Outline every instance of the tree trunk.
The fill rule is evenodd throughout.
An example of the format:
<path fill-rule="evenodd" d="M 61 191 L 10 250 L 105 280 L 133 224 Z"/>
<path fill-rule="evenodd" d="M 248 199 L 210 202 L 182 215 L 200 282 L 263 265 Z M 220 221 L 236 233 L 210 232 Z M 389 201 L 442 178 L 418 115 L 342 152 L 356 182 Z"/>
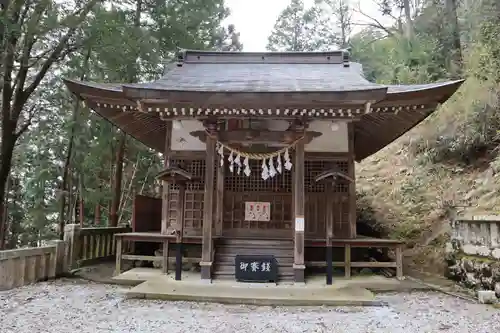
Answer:
<path fill-rule="evenodd" d="M 76 224 L 78 220 L 78 214 L 77 209 L 78 211 L 79 190 L 79 180 L 77 176 L 76 178 L 74 172 L 72 175 L 72 182 L 74 182 L 74 186 L 72 187 L 73 191 L 73 195 L 72 195 L 70 200 L 71 200 L 70 208 L 71 224 Z"/>
<path fill-rule="evenodd" d="M 0 113 L 1 122 L 0 163 L 0 217 L 2 216 L 5 208 L 5 193 L 7 179 L 10 173 L 13 151 L 17 140 L 22 133 L 28 129 L 30 122 L 19 124 L 20 115 L 30 97 L 37 88 L 54 63 L 67 55 L 66 49 L 70 41 L 77 32 L 79 27 L 99 0 L 90 0 L 82 7 L 67 15 L 68 20 L 71 24 L 66 27 L 65 33 L 60 36 L 57 43 L 49 52 L 46 58 L 39 61 L 38 71 L 30 77 L 31 83 L 27 83 L 29 64 L 35 42 L 38 37 L 39 29 L 33 29 L 40 21 L 45 10 L 49 6 L 49 2 L 21 1 L 14 1 L 7 11 L 1 10 L 0 23 L 2 27 L 1 59 L 2 71 L 0 82 L 3 84 L 0 90 L 2 94 Z M 5 245 L 5 226 L 1 218 L 0 219 L 0 244 Z M 8 27 L 16 27 L 18 25 L 24 29 L 4 29 Z M 7 4 L 11 1 L 2 1 L 2 6 Z M 16 132 L 18 125 L 21 125 L 21 130 Z M 24 10 L 26 15 L 21 14 Z"/>
<path fill-rule="evenodd" d="M 12 193 L 12 196 L 10 196 L 10 207 L 12 207 L 10 215 L 9 228 L 10 232 L 10 236 L 6 245 L 6 249 L 13 249 L 18 247 L 19 241 L 19 237 L 22 232 L 22 221 L 17 214 L 15 214 L 16 207 L 18 207 L 22 201 L 22 195 L 19 188 L 19 180 L 10 176 L 10 186 L 9 188 Z"/>
<path fill-rule="evenodd" d="M 60 188 L 60 196 L 59 223 L 59 237 L 62 241 L 64 238 L 65 217 L 66 199 L 66 194 L 68 187 L 68 178 L 71 159 L 74 143 L 75 134 L 76 130 L 76 124 L 79 107 L 79 103 L 75 100 L 75 106 L 73 110 L 72 121 L 72 125 L 70 131 L 70 136 L 68 145 L 68 149 L 65 158 L 65 162 L 63 172 L 62 182 Z"/>
<path fill-rule="evenodd" d="M 15 128 L 10 120 L 3 118 L 2 120 L 3 124 L 2 129 L 2 136 L 0 144 L 0 211 L 0 217 L 3 217 L 7 208 L 6 205 L 6 199 L 8 184 L 8 180 L 11 170 L 13 153 L 15 146 Z M 5 249 L 6 233 L 6 224 L 3 218 L 0 218 L 0 250 Z"/>
<path fill-rule="evenodd" d="M 135 176 L 139 166 L 139 162 L 141 158 L 139 152 L 137 155 L 136 161 L 133 165 L 133 169 L 132 174 L 128 182 L 128 186 L 125 187 L 127 187 L 126 192 L 123 192 L 122 195 L 119 212 L 119 216 L 118 223 L 121 223 L 123 217 L 123 213 L 125 209 L 125 207 L 131 196 L 133 197 L 133 187 Z M 127 184 L 127 180 L 126 179 L 125 184 Z"/>
<path fill-rule="evenodd" d="M 458 23 L 457 6 L 457 0 L 445 0 L 445 4 L 446 20 L 447 24 L 449 25 L 451 42 L 450 69 L 452 73 L 456 73 L 456 77 L 460 75 L 462 67 L 462 55 L 460 35 L 459 27 Z"/>
<path fill-rule="evenodd" d="M 119 212 L 122 193 L 122 186 L 123 168 L 126 143 L 126 135 L 124 132 L 120 132 L 115 162 L 115 172 L 114 176 L 112 202 L 110 212 L 110 222 L 111 226 L 117 226 L 119 221 Z M 135 6 L 134 27 L 140 30 L 141 22 L 142 6 L 143 0 L 136 0 Z M 136 81 L 138 72 L 137 66 L 135 62 L 135 59 L 138 55 L 135 57 L 133 62 L 129 63 L 127 68 L 128 78 L 128 82 L 132 83 Z"/>
<path fill-rule="evenodd" d="M 70 136 L 68 146 L 68 150 L 66 155 L 61 186 L 60 188 L 61 192 L 61 198 L 59 214 L 59 236 L 62 241 L 64 238 L 65 216 L 66 195 L 68 184 L 68 178 L 69 170 L 71 163 L 71 158 L 75 139 L 75 135 L 77 123 L 78 115 L 80 109 L 80 105 L 79 101 L 75 99 L 74 104 L 71 127 L 70 132 Z M 86 73 L 88 66 L 92 50 L 90 46 L 87 51 L 86 55 L 83 61 L 82 71 L 79 78 L 81 82 L 85 79 Z"/>
<path fill-rule="evenodd" d="M 113 185 L 113 192 L 111 208 L 110 216 L 111 218 L 110 223 L 112 227 L 116 227 L 118 224 L 118 215 L 119 211 L 121 194 L 122 186 L 123 166 L 125 150 L 126 142 L 126 134 L 121 131 L 119 138 L 118 146 L 116 154 L 115 163 L 115 171 Z"/>
<path fill-rule="evenodd" d="M 94 225 L 100 225 L 101 223 L 101 205 L 100 198 L 96 203 L 94 209 Z M 102 184 L 101 180 L 103 179 L 102 170 L 101 168 L 98 175 L 99 183 L 98 189 L 100 194 L 102 193 Z"/>
<path fill-rule="evenodd" d="M 97 202 L 94 209 L 94 225 L 96 225 L 96 226 L 101 224 L 101 209 L 100 202 Z"/>
<path fill-rule="evenodd" d="M 410 0 L 403 0 L 404 11 L 405 15 L 406 23 L 406 27 L 405 31 L 406 33 L 406 37 L 410 40 L 413 38 L 414 34 L 414 30 L 412 17 L 411 12 Z"/>
<path fill-rule="evenodd" d="M 3 229 L 3 236 L 1 240 L 0 238 L 0 249 L 6 249 L 7 247 L 7 239 L 9 227 L 8 210 L 9 210 L 8 206 L 8 202 L 10 189 L 11 182 L 9 178 L 7 181 L 7 187 L 5 191 L 5 193 L 3 215 L 1 216 Z"/>
<path fill-rule="evenodd" d="M 83 179 L 83 175 L 81 173 L 79 183 L 79 199 L 78 203 L 79 203 L 78 215 L 80 226 L 82 229 L 84 226 L 84 213 L 85 215 L 84 208 L 84 197 L 83 193 L 84 189 Z"/>
<path fill-rule="evenodd" d="M 348 42 L 351 31 L 351 22 L 349 2 L 346 0 L 339 0 L 338 3 L 338 7 L 336 11 L 338 21 L 340 26 L 341 32 L 341 48 L 344 49 L 348 47 Z"/>
<path fill-rule="evenodd" d="M 115 169 L 114 165 L 115 147 L 112 141 L 111 142 L 110 146 L 109 165 L 109 186 L 111 194 L 113 195 L 114 191 L 114 169 Z M 112 208 L 111 210 L 112 204 L 112 199 L 111 202 L 107 202 L 108 209 L 107 207 L 108 222 L 108 226 L 112 225 L 111 224 L 112 218 L 111 214 Z"/>
<path fill-rule="evenodd" d="M 70 222 L 71 224 L 72 218 L 72 212 L 73 190 L 73 171 L 70 166 L 68 173 L 68 194 L 67 199 L 68 197 L 68 203 L 66 209 L 65 222 Z"/>

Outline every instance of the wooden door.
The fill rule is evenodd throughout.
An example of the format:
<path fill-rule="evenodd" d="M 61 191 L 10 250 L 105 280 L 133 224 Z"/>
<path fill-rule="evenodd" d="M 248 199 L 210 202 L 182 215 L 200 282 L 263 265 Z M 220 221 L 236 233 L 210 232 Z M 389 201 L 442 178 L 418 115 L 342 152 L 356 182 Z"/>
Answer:
<path fill-rule="evenodd" d="M 288 238 L 292 237 L 292 226 L 293 228 L 292 212 L 291 172 L 284 170 L 282 174 L 278 174 L 272 178 L 265 180 L 261 179 L 261 162 L 257 161 L 250 161 L 251 174 L 247 177 L 242 171 L 238 174 L 236 168 L 232 173 L 226 165 L 224 187 L 224 195 L 223 236 L 231 237 Z M 270 221 L 245 221 L 245 202 L 270 202 Z"/>

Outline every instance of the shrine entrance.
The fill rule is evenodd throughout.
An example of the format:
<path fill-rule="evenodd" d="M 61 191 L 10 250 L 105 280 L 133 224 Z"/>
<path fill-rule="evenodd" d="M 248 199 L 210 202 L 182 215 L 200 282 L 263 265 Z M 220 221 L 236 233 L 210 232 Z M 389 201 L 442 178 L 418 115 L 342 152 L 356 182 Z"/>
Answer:
<path fill-rule="evenodd" d="M 293 235 L 292 200 L 292 173 L 284 169 L 281 174 L 277 174 L 271 178 L 264 181 L 261 177 L 261 163 L 257 161 L 248 161 L 251 172 L 248 177 L 244 173 L 230 172 L 228 165 L 225 169 L 223 202 L 224 206 L 222 236 L 226 237 L 265 238 L 283 238 L 292 239 Z"/>

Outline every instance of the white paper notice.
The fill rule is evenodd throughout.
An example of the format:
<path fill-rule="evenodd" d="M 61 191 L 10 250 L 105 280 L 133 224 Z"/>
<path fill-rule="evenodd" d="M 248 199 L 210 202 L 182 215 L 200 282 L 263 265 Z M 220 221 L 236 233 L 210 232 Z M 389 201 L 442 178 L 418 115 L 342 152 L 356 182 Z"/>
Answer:
<path fill-rule="evenodd" d="M 269 202 L 245 202 L 245 221 L 270 221 L 270 209 L 271 207 Z"/>
<path fill-rule="evenodd" d="M 304 217 L 296 217 L 295 220 L 295 231 L 303 232 L 304 230 Z"/>

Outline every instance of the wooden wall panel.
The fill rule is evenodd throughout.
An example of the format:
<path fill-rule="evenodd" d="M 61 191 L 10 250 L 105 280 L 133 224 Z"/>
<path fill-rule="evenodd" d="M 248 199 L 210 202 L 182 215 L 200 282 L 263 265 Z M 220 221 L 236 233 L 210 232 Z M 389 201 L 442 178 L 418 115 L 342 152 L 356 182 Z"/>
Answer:
<path fill-rule="evenodd" d="M 292 204 L 292 173 L 287 170 L 271 179 L 261 180 L 261 164 L 257 161 L 250 161 L 251 172 L 250 177 L 244 175 L 242 169 L 239 175 L 236 170 L 232 173 L 227 169 L 229 165 L 225 164 L 223 224 L 222 235 L 231 235 L 230 229 L 238 232 L 236 234 L 244 236 L 247 229 L 249 235 L 270 234 L 279 235 L 281 230 L 283 235 L 291 235 L 288 231 L 293 231 Z M 334 238 L 349 238 L 349 184 L 341 180 L 334 188 L 334 194 L 326 195 L 324 184 L 314 182 L 315 177 L 326 169 L 334 167 L 345 174 L 349 172 L 348 158 L 335 155 L 330 158 L 324 155 L 312 156 L 308 154 L 306 158 L 304 171 L 306 199 L 305 208 L 305 234 L 307 239 L 325 239 L 326 225 L 325 208 L 328 203 L 334 205 Z M 189 183 L 186 189 L 185 206 L 185 224 L 184 235 L 201 235 L 203 222 L 203 213 L 205 160 L 197 159 L 178 159 L 171 162 L 179 163 L 197 178 L 194 182 Z M 271 222 L 254 222 L 244 221 L 244 201 L 258 201 L 271 202 Z M 169 198 L 170 222 L 172 226 L 176 224 L 178 186 L 170 185 Z"/>
<path fill-rule="evenodd" d="M 134 199 L 132 221 L 132 232 L 161 232 L 162 203 L 161 198 L 150 197 L 142 195 L 136 195 Z"/>

